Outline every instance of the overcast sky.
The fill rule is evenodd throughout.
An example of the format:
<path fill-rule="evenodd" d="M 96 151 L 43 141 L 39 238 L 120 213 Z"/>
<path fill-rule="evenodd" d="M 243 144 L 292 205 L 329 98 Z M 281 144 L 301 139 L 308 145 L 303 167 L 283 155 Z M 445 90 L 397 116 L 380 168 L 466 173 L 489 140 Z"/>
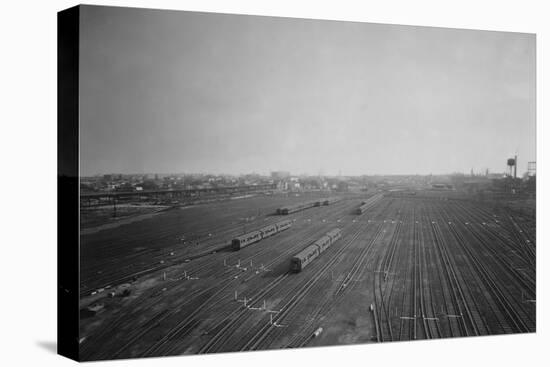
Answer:
<path fill-rule="evenodd" d="M 400 26 L 360 23 L 84 6 L 81 13 L 81 89 L 80 138 L 81 174 L 206 172 L 217 173 L 267 173 L 276 170 L 315 174 L 418 174 L 482 171 L 504 172 L 507 159 L 518 151 L 519 172 L 524 173 L 528 161 L 535 161 L 535 36 L 530 34 Z"/>

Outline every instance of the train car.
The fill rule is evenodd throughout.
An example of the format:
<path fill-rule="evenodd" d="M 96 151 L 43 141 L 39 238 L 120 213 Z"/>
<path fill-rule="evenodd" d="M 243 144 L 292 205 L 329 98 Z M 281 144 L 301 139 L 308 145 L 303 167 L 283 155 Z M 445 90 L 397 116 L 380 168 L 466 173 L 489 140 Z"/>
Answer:
<path fill-rule="evenodd" d="M 356 210 L 356 214 L 359 215 L 363 214 L 366 209 L 365 209 L 363 205 L 365 204 L 363 204 L 358 208 Z"/>
<path fill-rule="evenodd" d="M 333 204 L 341 200 L 341 198 L 339 197 L 330 197 L 332 198 L 328 198 L 323 201 L 322 204 L 323 205 L 325 206 Z"/>
<path fill-rule="evenodd" d="M 280 232 L 285 230 L 291 227 L 292 223 L 292 221 L 290 220 L 287 220 L 276 223 L 275 225 L 277 228 L 277 232 Z"/>
<path fill-rule="evenodd" d="M 271 225 L 266 226 L 256 231 L 251 232 L 240 236 L 233 239 L 231 245 L 234 250 L 238 250 L 242 248 L 285 230 L 291 227 L 293 221 L 289 220 L 285 220 Z"/>
<path fill-rule="evenodd" d="M 363 201 L 360 207 L 356 210 L 356 214 L 360 215 L 364 213 L 369 209 L 376 203 L 381 199 L 383 198 L 383 194 L 377 194 L 364 201 Z"/>
<path fill-rule="evenodd" d="M 326 235 L 314 242 L 314 245 L 320 246 L 319 247 L 321 253 L 325 251 L 331 244 L 332 242 L 332 238 Z"/>
<path fill-rule="evenodd" d="M 262 239 L 268 237 L 277 233 L 278 231 L 277 226 L 273 224 L 262 228 L 259 231 L 261 232 L 262 238 Z"/>
<path fill-rule="evenodd" d="M 341 230 L 338 228 L 332 230 L 311 245 L 310 245 L 296 255 L 292 257 L 291 262 L 291 268 L 290 266 L 292 272 L 300 272 L 317 257 L 341 237 Z"/>
<path fill-rule="evenodd" d="M 358 214 L 362 214 L 366 212 L 373 204 L 372 202 L 366 202 L 358 208 L 357 213 Z"/>
<path fill-rule="evenodd" d="M 232 240 L 232 247 L 234 250 L 238 250 L 247 246 L 253 243 L 260 241 L 262 238 L 262 233 L 259 231 L 254 231 L 249 233 L 248 233 L 238 237 Z"/>
<path fill-rule="evenodd" d="M 299 272 L 306 266 L 310 263 L 317 257 L 319 256 L 320 252 L 318 246 L 314 244 L 307 247 L 303 250 L 294 256 L 291 260 L 291 271 L 295 272 Z"/>
<path fill-rule="evenodd" d="M 277 210 L 278 214 L 282 215 L 286 215 L 310 208 L 315 206 L 315 202 L 309 202 L 305 203 L 299 204 L 292 206 L 283 207 Z"/>
<path fill-rule="evenodd" d="M 338 228 L 332 230 L 327 233 L 327 236 L 331 238 L 331 244 L 341 238 L 341 230 Z"/>

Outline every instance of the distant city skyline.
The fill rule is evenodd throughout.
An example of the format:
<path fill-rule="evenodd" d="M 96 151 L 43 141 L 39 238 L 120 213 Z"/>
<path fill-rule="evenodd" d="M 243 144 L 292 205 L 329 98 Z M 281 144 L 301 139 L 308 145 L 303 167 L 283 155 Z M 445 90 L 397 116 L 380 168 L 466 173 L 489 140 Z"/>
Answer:
<path fill-rule="evenodd" d="M 535 140 L 535 35 L 529 34 L 266 17 L 82 6 L 81 14 L 80 143 L 81 176 L 116 173 L 183 173 L 244 174 L 254 172 L 263 174 L 283 170 L 296 174 L 343 176 L 398 174 L 450 174 L 454 172 L 505 172 L 507 159 L 518 153 L 518 176 L 527 170 L 527 161 L 536 161 Z"/>
<path fill-rule="evenodd" d="M 81 177 L 99 177 L 112 175 L 135 176 L 166 176 L 189 175 L 202 175 L 225 176 L 232 176 L 237 177 L 251 175 L 259 175 L 265 177 L 270 177 L 272 172 L 254 172 L 232 173 L 223 172 L 219 173 L 207 172 L 107 172 L 103 173 L 98 173 L 90 175 L 81 175 Z M 470 176 L 472 172 L 465 172 L 431 173 L 424 174 L 412 173 L 377 174 L 367 174 L 369 173 L 353 175 L 341 174 L 321 174 L 319 173 L 315 174 L 304 172 L 298 173 L 289 171 L 289 176 L 292 177 L 306 176 L 311 177 L 339 177 L 337 176 L 348 177 L 375 176 L 442 176 L 461 175 Z M 493 172 L 489 170 L 489 175 L 504 175 L 508 173 L 504 171 Z M 486 170 L 481 171 L 475 171 L 473 172 L 475 176 L 482 176 L 486 175 Z M 519 177 L 528 171 L 526 170 L 520 174 L 518 169 L 518 177 Z"/>

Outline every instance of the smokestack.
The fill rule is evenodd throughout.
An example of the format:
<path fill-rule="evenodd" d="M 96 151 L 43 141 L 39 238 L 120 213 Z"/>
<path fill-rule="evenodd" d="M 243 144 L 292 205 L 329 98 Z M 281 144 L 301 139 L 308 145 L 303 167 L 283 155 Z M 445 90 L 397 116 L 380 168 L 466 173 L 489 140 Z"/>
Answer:
<path fill-rule="evenodd" d="M 517 177 L 517 155 L 515 155 L 514 164 L 514 179 L 518 178 Z"/>

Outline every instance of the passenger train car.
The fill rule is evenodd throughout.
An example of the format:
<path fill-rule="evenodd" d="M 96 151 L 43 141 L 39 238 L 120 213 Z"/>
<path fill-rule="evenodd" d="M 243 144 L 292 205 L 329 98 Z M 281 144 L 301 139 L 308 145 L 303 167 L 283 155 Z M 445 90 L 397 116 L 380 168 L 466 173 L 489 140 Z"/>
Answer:
<path fill-rule="evenodd" d="M 277 209 L 277 213 L 281 215 L 286 215 L 301 211 L 307 209 L 311 208 L 315 206 L 316 206 L 316 202 L 312 201 L 313 202 L 308 202 L 295 205 L 291 206 L 289 206 Z"/>
<path fill-rule="evenodd" d="M 341 200 L 341 198 L 337 197 L 332 197 L 330 198 L 322 199 L 294 205 L 280 208 L 277 209 L 276 212 L 279 215 L 286 215 L 314 207 L 318 207 L 333 204 Z"/>
<path fill-rule="evenodd" d="M 322 205 L 330 205 L 340 201 L 342 199 L 339 197 L 333 197 L 325 199 L 322 201 Z"/>
<path fill-rule="evenodd" d="M 296 273 L 301 271 L 323 252 L 334 243 L 341 238 L 341 230 L 337 228 L 330 231 L 324 236 L 319 239 L 292 257 L 290 270 Z"/>
<path fill-rule="evenodd" d="M 270 236 L 274 235 L 291 227 L 293 221 L 289 220 L 285 220 L 262 228 L 256 231 L 250 232 L 243 235 L 237 237 L 233 239 L 231 245 L 234 250 L 240 250 L 240 249 L 250 245 Z"/>
<path fill-rule="evenodd" d="M 356 214 L 360 215 L 364 213 L 380 200 L 383 198 L 383 194 L 376 194 L 366 200 L 367 201 L 362 202 L 362 205 L 356 210 Z"/>

